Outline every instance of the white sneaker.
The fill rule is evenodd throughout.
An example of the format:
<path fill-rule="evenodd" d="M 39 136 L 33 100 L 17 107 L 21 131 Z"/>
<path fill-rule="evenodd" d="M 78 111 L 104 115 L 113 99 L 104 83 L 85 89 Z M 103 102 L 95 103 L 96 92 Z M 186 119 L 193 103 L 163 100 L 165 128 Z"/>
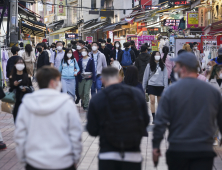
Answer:
<path fill-rule="evenodd" d="M 218 146 L 218 141 L 219 140 L 215 139 L 213 145 L 214 146 Z"/>

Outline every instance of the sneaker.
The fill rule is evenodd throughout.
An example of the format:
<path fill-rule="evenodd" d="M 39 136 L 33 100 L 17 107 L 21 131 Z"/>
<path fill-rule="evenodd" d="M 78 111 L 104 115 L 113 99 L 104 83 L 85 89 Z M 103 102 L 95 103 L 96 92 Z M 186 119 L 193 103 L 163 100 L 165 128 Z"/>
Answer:
<path fill-rule="evenodd" d="M 80 100 L 80 98 L 77 98 L 75 102 L 75 104 L 78 104 Z"/>
<path fill-rule="evenodd" d="M 7 148 L 5 142 L 4 144 L 1 140 L 0 145 L 0 150 L 3 150 Z"/>
<path fill-rule="evenodd" d="M 213 146 L 218 146 L 218 141 L 216 137 L 213 144 Z"/>

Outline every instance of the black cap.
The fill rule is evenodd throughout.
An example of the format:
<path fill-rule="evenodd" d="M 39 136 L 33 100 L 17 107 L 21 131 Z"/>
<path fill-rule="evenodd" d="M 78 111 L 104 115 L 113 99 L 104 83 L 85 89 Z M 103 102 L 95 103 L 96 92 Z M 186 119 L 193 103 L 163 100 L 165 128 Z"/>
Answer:
<path fill-rule="evenodd" d="M 195 53 L 188 52 L 184 52 L 180 54 L 175 58 L 171 58 L 171 61 L 179 62 L 185 65 L 186 66 L 190 67 L 191 68 L 197 68 L 199 64 L 195 55 L 193 54 Z"/>

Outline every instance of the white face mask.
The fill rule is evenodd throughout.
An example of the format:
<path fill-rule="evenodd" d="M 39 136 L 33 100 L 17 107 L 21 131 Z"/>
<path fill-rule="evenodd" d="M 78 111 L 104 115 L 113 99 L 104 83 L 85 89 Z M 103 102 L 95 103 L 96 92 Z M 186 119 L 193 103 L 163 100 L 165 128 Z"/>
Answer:
<path fill-rule="evenodd" d="M 95 51 L 97 50 L 97 46 L 92 46 L 92 50 Z"/>
<path fill-rule="evenodd" d="M 155 56 L 155 60 L 158 61 L 160 60 L 160 56 Z"/>
<path fill-rule="evenodd" d="M 116 44 L 115 47 L 119 48 L 120 45 L 118 44 Z"/>
<path fill-rule="evenodd" d="M 59 50 L 62 50 L 62 46 L 58 46 L 57 49 L 57 50 L 61 51 Z"/>
<path fill-rule="evenodd" d="M 87 52 L 84 51 L 81 53 L 83 57 L 87 56 Z"/>
<path fill-rule="evenodd" d="M 15 66 L 18 71 L 22 71 L 25 67 L 25 65 L 23 64 L 16 64 Z"/>
<path fill-rule="evenodd" d="M 178 73 L 176 72 L 174 72 L 174 78 L 177 80 L 181 79 L 180 78 Z"/>
<path fill-rule="evenodd" d="M 81 50 L 82 49 L 81 46 L 77 45 L 77 50 Z"/>
<path fill-rule="evenodd" d="M 57 86 L 55 90 L 59 91 L 60 93 L 62 88 L 62 83 L 59 81 Z"/>
<path fill-rule="evenodd" d="M 220 73 L 219 78 L 222 79 L 222 73 Z"/>
<path fill-rule="evenodd" d="M 199 49 L 197 48 L 199 47 L 194 47 L 195 50 Z"/>
<path fill-rule="evenodd" d="M 72 56 L 72 54 L 68 53 L 67 56 L 69 58 L 73 57 Z"/>
<path fill-rule="evenodd" d="M 105 43 L 102 43 L 101 46 L 105 46 Z"/>

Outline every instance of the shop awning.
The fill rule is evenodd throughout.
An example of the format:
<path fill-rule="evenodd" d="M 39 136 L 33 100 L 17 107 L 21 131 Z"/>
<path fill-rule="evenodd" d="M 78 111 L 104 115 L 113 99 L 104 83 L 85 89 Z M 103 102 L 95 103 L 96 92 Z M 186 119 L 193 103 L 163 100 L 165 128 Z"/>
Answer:
<path fill-rule="evenodd" d="M 62 28 L 59 30 L 55 31 L 50 34 L 50 36 L 57 35 L 65 32 L 66 31 L 73 29 L 77 27 L 77 25 L 70 27 Z"/>
<path fill-rule="evenodd" d="M 93 30 L 92 29 L 92 33 L 93 33 L 100 30 L 100 31 L 104 29 L 102 28 L 104 28 L 111 25 L 112 24 L 106 24 L 104 25 L 103 25 Z"/>
<path fill-rule="evenodd" d="M 134 22 L 137 22 L 147 19 L 147 16 L 146 15 L 142 15 L 137 17 L 134 19 Z"/>
<path fill-rule="evenodd" d="M 86 28 L 87 30 L 98 27 L 98 26 L 102 26 L 100 25 L 107 23 L 105 22 L 101 22 L 99 23 L 98 23 L 88 28 Z"/>
<path fill-rule="evenodd" d="M 26 24 L 22 23 L 22 29 L 23 33 L 36 36 L 41 37 L 45 37 L 46 33 L 44 30 L 39 29 L 35 27 L 30 26 Z"/>
<path fill-rule="evenodd" d="M 103 27 L 103 32 L 110 31 L 114 30 L 118 25 L 124 25 L 128 23 L 127 21 L 123 21 L 116 23 L 105 27 L 104 29 Z"/>
<path fill-rule="evenodd" d="M 37 19 L 37 18 L 41 18 L 41 16 L 26 8 L 20 4 L 18 3 L 19 4 L 18 7 L 18 13 L 21 17 L 22 14 L 22 18 L 32 19 L 34 21 L 38 20 Z"/>
<path fill-rule="evenodd" d="M 81 26 L 80 29 L 87 26 L 92 23 L 96 21 L 97 20 L 94 19 L 84 22 L 84 25 Z"/>
<path fill-rule="evenodd" d="M 45 24 L 40 22 L 34 21 L 27 19 L 21 18 L 23 24 L 29 25 L 29 26 L 37 28 L 41 30 L 46 31 L 46 25 Z"/>
<path fill-rule="evenodd" d="M 47 28 L 51 28 L 56 26 L 57 25 L 65 23 L 64 22 L 64 20 L 60 20 L 49 24 L 47 27 Z"/>

